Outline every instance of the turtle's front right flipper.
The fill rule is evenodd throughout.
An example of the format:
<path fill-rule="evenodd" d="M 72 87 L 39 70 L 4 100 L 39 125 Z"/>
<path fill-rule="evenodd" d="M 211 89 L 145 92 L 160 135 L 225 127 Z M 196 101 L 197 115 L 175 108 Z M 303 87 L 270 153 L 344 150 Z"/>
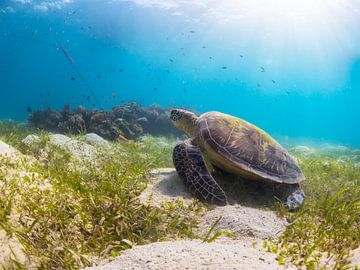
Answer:
<path fill-rule="evenodd" d="M 224 192 L 211 175 L 208 170 L 206 166 L 202 155 L 199 147 L 191 143 L 191 138 L 183 142 L 178 144 L 174 149 L 173 154 L 173 161 L 178 174 L 185 184 L 195 196 L 196 196 L 201 200 L 206 202 L 223 206 L 226 205 L 227 201 L 226 196 Z"/>

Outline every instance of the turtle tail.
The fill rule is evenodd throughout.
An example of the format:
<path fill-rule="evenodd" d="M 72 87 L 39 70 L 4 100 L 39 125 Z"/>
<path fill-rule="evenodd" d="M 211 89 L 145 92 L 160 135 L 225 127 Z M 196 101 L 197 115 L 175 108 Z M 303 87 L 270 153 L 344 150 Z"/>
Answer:
<path fill-rule="evenodd" d="M 199 146 L 193 145 L 191 139 L 188 139 L 183 142 L 176 145 L 173 152 L 173 161 L 178 174 L 193 195 L 194 195 L 199 199 L 208 203 L 215 204 L 222 206 L 226 205 L 227 201 L 225 193 L 210 174 L 206 166 L 201 152 Z"/>

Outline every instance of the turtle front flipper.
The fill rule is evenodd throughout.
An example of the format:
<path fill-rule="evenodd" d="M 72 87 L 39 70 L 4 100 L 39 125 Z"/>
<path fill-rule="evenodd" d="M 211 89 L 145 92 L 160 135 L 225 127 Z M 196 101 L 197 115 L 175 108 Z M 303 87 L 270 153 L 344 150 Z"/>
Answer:
<path fill-rule="evenodd" d="M 183 142 L 178 144 L 174 149 L 173 154 L 173 161 L 176 169 L 180 177 L 193 194 L 201 200 L 206 202 L 223 206 L 226 205 L 227 201 L 226 196 L 224 192 L 211 175 L 208 170 L 205 164 L 204 159 L 198 146 L 192 144 L 191 139 L 188 139 Z"/>

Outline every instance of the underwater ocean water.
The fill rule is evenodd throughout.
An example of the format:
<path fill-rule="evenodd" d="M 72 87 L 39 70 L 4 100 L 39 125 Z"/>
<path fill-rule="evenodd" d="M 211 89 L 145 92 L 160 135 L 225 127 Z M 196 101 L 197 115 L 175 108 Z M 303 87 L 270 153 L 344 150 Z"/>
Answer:
<path fill-rule="evenodd" d="M 107 109 L 124 102 L 135 101 L 144 106 L 155 104 L 165 107 L 186 107 L 199 113 L 214 110 L 235 115 L 253 123 L 284 142 L 293 140 L 304 141 L 315 144 L 327 142 L 360 147 L 360 0 L 311 1 L 261 0 L 196 1 L 154 0 L 0 0 L 0 119 L 26 120 L 30 112 L 45 108 L 60 109 L 67 104 L 74 108 L 80 105 L 90 108 Z"/>

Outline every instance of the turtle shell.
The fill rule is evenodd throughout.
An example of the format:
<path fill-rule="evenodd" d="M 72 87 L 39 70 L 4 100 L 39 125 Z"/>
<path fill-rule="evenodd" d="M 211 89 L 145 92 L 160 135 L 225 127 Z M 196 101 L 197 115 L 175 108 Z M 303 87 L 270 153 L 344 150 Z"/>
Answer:
<path fill-rule="evenodd" d="M 249 123 L 239 118 L 218 112 L 209 112 L 200 116 L 197 122 L 196 136 L 197 142 L 203 151 L 207 160 L 217 167 L 224 170 L 241 175 L 245 177 L 260 180 L 282 183 L 293 184 L 298 183 L 304 179 L 304 177 L 297 163 L 291 155 L 278 143 L 264 131 Z"/>

